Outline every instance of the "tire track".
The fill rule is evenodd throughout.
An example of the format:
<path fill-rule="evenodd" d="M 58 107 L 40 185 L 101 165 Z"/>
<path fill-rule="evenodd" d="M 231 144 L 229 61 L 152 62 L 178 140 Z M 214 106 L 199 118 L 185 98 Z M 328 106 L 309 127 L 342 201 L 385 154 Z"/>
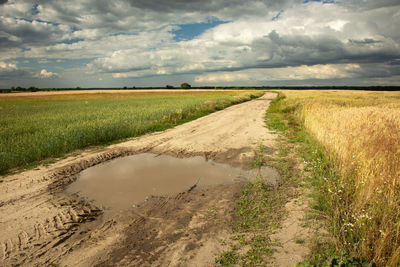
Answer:
<path fill-rule="evenodd" d="M 54 216 L 43 219 L 43 222 L 39 222 L 34 224 L 31 232 L 27 229 L 20 232 L 15 239 L 9 239 L 0 243 L 0 266 L 17 265 L 21 264 L 32 259 L 38 261 L 51 249 L 59 246 L 77 232 L 79 225 L 94 219 L 103 212 L 91 204 L 82 202 L 81 200 L 73 199 L 72 196 L 61 196 L 59 201 L 55 200 L 52 205 L 61 210 Z"/>

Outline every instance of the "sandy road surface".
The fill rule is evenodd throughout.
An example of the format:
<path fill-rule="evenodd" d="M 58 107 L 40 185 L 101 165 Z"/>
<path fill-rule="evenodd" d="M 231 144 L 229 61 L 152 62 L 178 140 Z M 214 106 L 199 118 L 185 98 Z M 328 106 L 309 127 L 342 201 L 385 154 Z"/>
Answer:
<path fill-rule="evenodd" d="M 259 99 L 236 105 L 166 131 L 150 134 L 97 151 L 84 151 L 78 156 L 68 158 L 48 166 L 5 177 L 0 185 L 0 266 L 11 266 L 15 265 L 40 266 L 56 263 L 62 266 L 87 266 L 99 264 L 103 266 L 169 265 L 174 266 L 204 263 L 215 255 L 221 240 L 227 234 L 220 230 L 226 228 L 232 215 L 232 204 L 240 192 L 241 184 L 219 186 L 211 189 L 190 191 L 166 198 L 152 198 L 147 203 L 111 220 L 103 221 L 99 219 L 102 210 L 76 196 L 64 193 L 65 186 L 74 181 L 79 172 L 89 167 L 117 157 L 144 152 L 162 153 L 182 157 L 198 155 L 220 162 L 224 162 L 245 167 L 253 160 L 254 154 L 253 150 L 260 144 L 270 147 L 274 146 L 276 136 L 265 128 L 264 116 L 270 102 L 276 94 L 268 93 Z"/>

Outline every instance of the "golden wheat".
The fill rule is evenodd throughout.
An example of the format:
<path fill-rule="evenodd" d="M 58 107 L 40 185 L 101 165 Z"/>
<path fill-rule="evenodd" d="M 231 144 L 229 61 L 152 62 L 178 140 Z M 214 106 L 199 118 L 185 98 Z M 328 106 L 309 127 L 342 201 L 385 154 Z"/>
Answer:
<path fill-rule="evenodd" d="M 340 226 L 338 235 L 345 248 L 349 251 L 382 265 L 398 266 L 400 262 L 400 93 L 394 92 L 329 91 L 283 91 L 291 105 L 300 106 L 297 115 L 303 122 L 307 130 L 325 147 L 341 176 L 338 181 L 327 181 L 332 202 L 335 209 L 332 213 Z"/>

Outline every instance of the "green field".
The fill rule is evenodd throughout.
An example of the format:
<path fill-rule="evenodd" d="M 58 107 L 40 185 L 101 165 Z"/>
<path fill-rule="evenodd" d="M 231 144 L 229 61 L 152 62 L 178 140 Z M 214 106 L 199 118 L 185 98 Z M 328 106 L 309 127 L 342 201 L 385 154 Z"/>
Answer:
<path fill-rule="evenodd" d="M 24 166 L 48 158 L 57 157 L 77 149 L 95 145 L 99 145 L 126 138 L 138 136 L 148 132 L 162 130 L 177 124 L 199 117 L 233 104 L 242 102 L 261 95 L 263 92 L 247 91 L 211 91 L 201 92 L 197 91 L 179 92 L 152 92 L 93 94 L 37 95 L 33 94 L 26 96 L 0 96 L 0 173 L 5 173 L 13 168 Z"/>

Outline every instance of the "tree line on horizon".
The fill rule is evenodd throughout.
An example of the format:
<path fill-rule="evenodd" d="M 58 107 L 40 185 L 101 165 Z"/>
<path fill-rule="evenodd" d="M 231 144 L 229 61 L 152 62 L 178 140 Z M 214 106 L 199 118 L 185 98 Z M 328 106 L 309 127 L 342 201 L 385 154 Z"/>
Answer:
<path fill-rule="evenodd" d="M 262 90 L 270 90 L 274 89 L 285 90 L 359 90 L 382 91 L 400 91 L 400 86 L 252 86 L 199 86 L 193 87 L 188 83 L 185 82 L 180 85 L 180 87 L 175 87 L 172 85 L 167 84 L 165 87 L 134 87 L 136 86 L 128 87 L 127 86 L 121 87 L 99 88 L 83 88 L 79 87 L 71 88 L 40 88 L 33 86 L 26 88 L 18 86 L 16 87 L 12 86 L 11 88 L 7 89 L 0 89 L 0 93 L 21 92 L 53 91 L 64 90 L 97 90 L 101 89 L 106 90 L 119 90 L 152 89 L 193 89 L 191 88 L 200 89 L 230 89 L 245 90 L 249 89 Z"/>

